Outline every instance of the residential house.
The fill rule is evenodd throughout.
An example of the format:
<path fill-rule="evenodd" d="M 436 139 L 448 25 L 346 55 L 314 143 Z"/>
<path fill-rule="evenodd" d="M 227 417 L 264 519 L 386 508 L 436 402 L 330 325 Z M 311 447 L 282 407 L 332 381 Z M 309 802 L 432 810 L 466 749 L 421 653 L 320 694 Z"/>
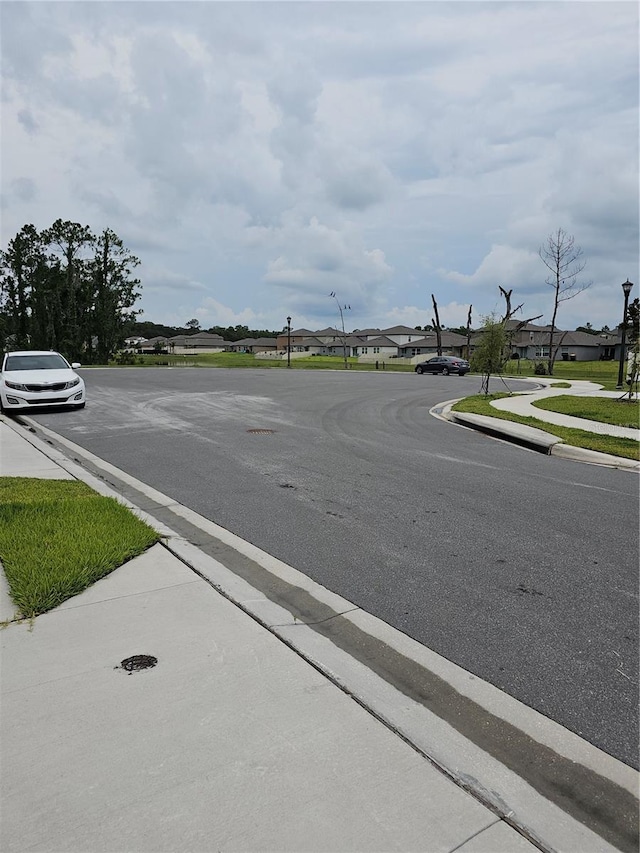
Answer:
<path fill-rule="evenodd" d="M 164 336 L 157 336 L 152 338 L 141 341 L 136 347 L 136 350 L 142 353 L 156 353 L 161 352 L 166 353 L 168 350 L 168 338 Z"/>
<path fill-rule="evenodd" d="M 328 327 L 313 333 L 314 336 L 325 344 L 329 345 L 338 342 L 342 342 L 346 335 L 337 329 L 332 327 Z"/>
<path fill-rule="evenodd" d="M 363 339 L 358 336 L 361 342 L 352 347 L 352 354 L 364 358 L 368 357 L 376 360 L 394 358 L 398 357 L 398 344 L 393 340 L 387 336 L 378 334 L 377 336 L 368 337 Z"/>
<path fill-rule="evenodd" d="M 593 335 L 582 331 L 568 331 L 556 329 L 553 336 L 553 347 L 557 352 L 556 360 L 571 361 L 589 361 L 618 359 L 620 351 L 620 334 Z M 549 358 L 551 326 L 528 323 L 520 328 L 517 320 L 507 320 L 506 327 L 511 333 L 511 352 L 513 357 L 534 360 L 545 360 Z M 472 335 L 472 351 L 478 344 L 482 335 L 482 329 Z"/>
<path fill-rule="evenodd" d="M 424 333 L 411 327 L 400 325 L 380 330 L 376 330 L 372 333 L 368 330 L 356 333 L 360 336 L 366 335 L 367 341 L 375 337 L 383 336 L 389 339 L 394 343 L 399 346 L 411 343 L 418 338 L 422 337 Z"/>
<path fill-rule="evenodd" d="M 129 351 L 138 349 L 147 339 L 140 336 L 134 337 L 129 337 L 125 339 L 124 344 L 124 349 Z"/>
<path fill-rule="evenodd" d="M 412 358 L 416 356 L 429 356 L 437 354 L 437 337 L 434 331 L 425 335 L 403 345 L 398 348 L 398 355 L 404 358 Z M 442 353 L 446 355 L 454 355 L 460 357 L 466 357 L 467 338 L 456 333 L 443 330 L 441 334 Z"/>
<path fill-rule="evenodd" d="M 191 335 L 178 335 L 169 339 L 168 344 L 170 351 L 175 354 L 214 353 L 219 352 L 223 352 L 229 349 L 230 344 L 223 339 L 220 335 L 206 332 L 198 332 Z"/>
<path fill-rule="evenodd" d="M 435 333 L 426 333 L 408 326 L 398 325 L 385 329 L 374 328 L 358 329 L 345 335 L 337 329 L 330 327 L 313 332 L 307 329 L 292 330 L 290 336 L 292 352 L 306 352 L 318 354 L 343 355 L 345 348 L 348 356 L 374 359 L 409 358 L 438 352 Z M 463 355 L 466 349 L 466 337 L 450 332 L 442 331 L 442 349 L 445 354 Z M 281 333 L 277 339 L 278 351 L 286 352 L 288 338 L 286 333 Z"/>
<path fill-rule="evenodd" d="M 292 349 L 294 344 L 301 344 L 304 338 L 314 337 L 316 333 L 307 329 L 302 328 L 293 330 L 289 334 L 286 330 L 278 334 L 276 341 L 276 347 L 278 351 L 286 352 L 289 340 L 290 341 Z"/>
<path fill-rule="evenodd" d="M 295 353 L 305 353 L 311 355 L 320 355 L 327 354 L 327 345 L 320 339 L 314 335 L 311 335 L 297 340 L 296 342 L 291 344 L 291 351 Z"/>
<path fill-rule="evenodd" d="M 229 344 L 229 349 L 234 352 L 252 353 L 267 352 L 275 352 L 277 349 L 277 343 L 276 338 L 268 338 L 264 337 L 259 339 L 247 338 Z"/>

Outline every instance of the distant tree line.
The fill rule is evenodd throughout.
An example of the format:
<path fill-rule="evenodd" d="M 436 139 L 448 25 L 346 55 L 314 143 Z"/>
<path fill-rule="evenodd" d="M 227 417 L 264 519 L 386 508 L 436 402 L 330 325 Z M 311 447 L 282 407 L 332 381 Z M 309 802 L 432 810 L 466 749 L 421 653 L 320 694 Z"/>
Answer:
<path fill-rule="evenodd" d="M 137 321 L 131 327 L 127 337 L 137 336 L 149 339 L 156 337 L 165 337 L 169 338 L 181 335 L 190 335 L 202 331 L 220 335 L 226 341 L 233 342 L 247 338 L 276 338 L 282 331 L 276 331 L 251 329 L 245 325 L 224 326 L 213 326 L 203 330 L 197 320 L 189 320 L 184 327 L 173 327 L 146 321 Z"/>
<path fill-rule="evenodd" d="M 62 352 L 68 359 L 88 363 L 106 363 L 121 346 L 138 312 L 132 309 L 140 295 L 140 282 L 132 273 L 140 262 L 123 244 L 119 237 L 108 228 L 95 236 L 86 225 L 59 219 L 50 227 L 39 232 L 32 224 L 25 225 L 0 253 L 0 346 L 4 349 L 52 349 Z"/>
<path fill-rule="evenodd" d="M 599 329 L 594 328 L 590 322 L 587 322 L 585 325 L 576 327 L 576 331 L 584 332 L 591 335 L 598 336 L 604 334 L 610 334 L 612 330 L 606 324 Z"/>

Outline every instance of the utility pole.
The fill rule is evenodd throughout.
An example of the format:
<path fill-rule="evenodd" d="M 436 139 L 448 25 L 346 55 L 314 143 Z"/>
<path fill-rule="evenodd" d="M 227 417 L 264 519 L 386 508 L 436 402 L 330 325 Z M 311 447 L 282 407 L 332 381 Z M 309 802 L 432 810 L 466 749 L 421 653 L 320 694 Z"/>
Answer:
<path fill-rule="evenodd" d="M 342 339 L 344 363 L 345 371 L 348 367 L 346 337 L 346 333 L 344 323 L 344 316 L 343 312 L 346 310 L 351 310 L 351 305 L 345 305 L 343 307 L 337 297 L 335 292 L 331 292 L 330 297 L 334 298 L 338 306 L 338 309 L 340 314 L 342 331 Z"/>

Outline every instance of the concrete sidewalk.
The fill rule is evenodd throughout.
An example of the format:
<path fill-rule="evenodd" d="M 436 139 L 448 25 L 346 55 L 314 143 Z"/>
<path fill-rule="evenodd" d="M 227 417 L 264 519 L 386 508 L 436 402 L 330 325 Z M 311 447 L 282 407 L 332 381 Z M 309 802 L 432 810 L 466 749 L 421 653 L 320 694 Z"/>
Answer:
<path fill-rule="evenodd" d="M 624 392 L 617 391 L 611 392 L 602 390 L 601 386 L 591 382 L 583 381 L 572 381 L 569 388 L 556 388 L 548 386 L 537 391 L 519 393 L 513 396 L 491 401 L 491 405 L 499 410 L 512 412 L 523 416 L 532 417 L 549 423 L 600 434 L 640 440 L 640 428 L 629 428 L 571 416 L 539 408 L 534 405 L 538 400 L 566 395 L 618 399 L 622 397 Z"/>
<path fill-rule="evenodd" d="M 2 631 L 2 717 L 1 721 L 2 793 L 1 847 L 3 851 L 112 851 L 427 851 L 505 853 L 533 850 L 602 851 L 633 848 L 626 842 L 612 844 L 554 806 L 549 810 L 533 790 L 512 780 L 498 797 L 472 783 L 486 771 L 475 747 L 429 717 L 420 717 L 420 727 L 432 726 L 439 748 L 423 749 L 399 727 L 383 722 L 393 712 L 365 709 L 358 688 L 339 675 L 338 657 L 327 667 L 304 659 L 288 624 L 279 636 L 262 626 L 257 615 L 271 609 L 282 620 L 282 611 L 247 587 L 239 607 L 219 590 L 241 583 L 218 564 L 215 584 L 208 581 L 205 556 L 195 572 L 178 554 L 194 555 L 159 524 L 167 539 L 32 624 L 13 622 Z M 76 475 L 106 494 L 106 486 L 0 417 L 0 475 L 42 477 Z M 605 771 L 622 800 L 637 788 L 637 774 L 539 715 L 519 709 L 524 726 L 541 738 L 546 725 L 559 740 L 556 759 L 561 767 L 564 755 L 588 774 Z M 539 829 L 534 816 L 516 831 L 517 814 L 499 805 L 504 794 L 540 812 Z M 141 654 L 158 660 L 150 669 L 128 672 L 122 662 Z M 481 685 L 489 700 L 518 705 L 489 685 Z M 409 709 L 410 699 L 399 695 L 399 717 Z M 328 601 L 338 598 L 321 589 L 316 593 Z M 12 610 L 4 592 L 3 615 Z M 460 691 L 469 676 L 460 670 Z M 429 753 L 449 756 L 434 763 Z"/>

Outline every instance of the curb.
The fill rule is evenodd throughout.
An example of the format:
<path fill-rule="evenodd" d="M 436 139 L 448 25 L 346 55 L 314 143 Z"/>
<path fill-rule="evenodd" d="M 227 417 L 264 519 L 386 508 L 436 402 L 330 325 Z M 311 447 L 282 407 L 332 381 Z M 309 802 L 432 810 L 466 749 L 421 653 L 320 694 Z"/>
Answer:
<path fill-rule="evenodd" d="M 514 422 L 472 413 L 451 412 L 447 415 L 452 421 L 511 441 L 539 451 L 549 455 L 554 445 L 560 443 L 561 439 L 542 430 Z"/>
<path fill-rule="evenodd" d="M 543 430 L 503 419 L 470 413 L 454 412 L 451 407 L 459 400 L 453 400 L 435 407 L 430 412 L 453 423 L 482 432 L 491 436 L 546 454 L 570 460 L 609 467 L 621 470 L 640 471 L 640 462 L 630 459 L 574 446 L 566 443 L 561 439 Z"/>

